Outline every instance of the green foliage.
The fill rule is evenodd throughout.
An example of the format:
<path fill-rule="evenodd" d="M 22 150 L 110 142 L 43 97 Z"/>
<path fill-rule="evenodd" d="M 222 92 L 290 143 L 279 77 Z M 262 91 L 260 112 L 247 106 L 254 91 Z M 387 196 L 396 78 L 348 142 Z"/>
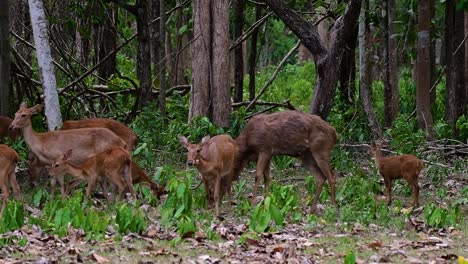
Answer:
<path fill-rule="evenodd" d="M 459 117 L 456 123 L 456 127 L 458 130 L 459 136 L 458 136 L 460 141 L 465 142 L 467 141 L 468 137 L 468 116 L 464 115 L 463 115 Z"/>
<path fill-rule="evenodd" d="M 352 251 L 348 251 L 346 255 L 345 256 L 344 263 L 347 264 L 355 264 L 356 262 L 356 254 Z"/>
<path fill-rule="evenodd" d="M 461 217 L 461 213 L 458 205 L 453 205 L 448 208 L 439 207 L 434 204 L 427 204 L 424 209 L 424 217 L 427 227 L 434 227 L 439 228 L 444 227 L 455 226 L 458 221 Z"/>
<path fill-rule="evenodd" d="M 399 152 L 409 154 L 416 154 L 418 147 L 425 142 L 425 137 L 423 132 L 417 129 L 416 119 L 410 119 L 409 121 L 407 115 L 401 115 L 394 121 L 394 127 L 385 131 L 385 134 L 392 136 L 391 146 Z"/>
<path fill-rule="evenodd" d="M 117 212 L 115 221 L 118 227 L 118 231 L 122 234 L 130 232 L 138 233 L 146 229 L 146 223 L 143 211 L 134 208 L 125 203 L 124 203 L 117 207 Z"/>
<path fill-rule="evenodd" d="M 21 228 L 24 224 L 24 210 L 23 205 L 21 202 L 13 201 L 9 201 L 5 210 L 2 218 L 0 221 L 0 234 L 13 230 Z"/>

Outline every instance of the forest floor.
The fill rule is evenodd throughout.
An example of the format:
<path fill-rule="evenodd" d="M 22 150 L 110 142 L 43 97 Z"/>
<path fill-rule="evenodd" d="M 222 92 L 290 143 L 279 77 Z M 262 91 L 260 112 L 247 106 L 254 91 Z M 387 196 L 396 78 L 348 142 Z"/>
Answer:
<path fill-rule="evenodd" d="M 468 178 L 465 172 L 447 175 L 450 180 L 442 182 L 424 175 L 420 180 L 422 206 L 411 211 L 402 204 L 408 205 L 413 196 L 404 182 L 398 183 L 394 188 L 394 203 L 388 208 L 389 214 L 381 218 L 362 221 L 362 214 L 368 212 L 364 204 L 362 210 L 346 206 L 346 198 L 341 198 L 339 216 L 333 216 L 334 209 L 327 197 L 321 200 L 318 212 L 312 216 L 307 213 L 310 194 L 305 190 L 306 186 L 301 178 L 306 177 L 307 172 L 298 168 L 280 170 L 273 168 L 272 175 L 278 185 L 292 184 L 299 195 L 298 207 L 302 217 L 296 221 L 286 221 L 283 227 L 274 226 L 261 233 L 252 232 L 249 228 L 249 215 L 238 213 L 243 199 L 247 200 L 252 191 L 248 185 L 254 181 L 251 172 L 243 177 L 243 186 L 234 189 L 234 204 L 229 211 L 225 202 L 223 206 L 223 220 L 211 219 L 197 221 L 198 231 L 181 238 L 175 228 L 167 228 L 160 223 L 161 215 L 161 208 L 168 196 L 164 196 L 157 207 L 143 205 L 149 222 L 144 232 L 119 235 L 111 226 L 101 240 L 88 240 L 84 231 L 69 225 L 66 236 L 60 236 L 44 230 L 36 225 L 25 225 L 20 229 L 8 232 L 0 236 L 0 241 L 5 241 L 0 248 L 0 263 L 186 263 L 458 263 L 460 255 L 468 259 L 468 220 L 467 195 Z M 459 206 L 459 217 L 456 224 L 433 227 L 428 225 L 424 210 L 424 205 L 435 204 L 441 208 L 448 208 L 459 199 L 464 199 Z M 378 177 L 370 177 L 365 181 L 379 182 L 377 194 L 372 194 L 378 201 L 379 207 L 386 208 L 381 196 L 384 186 Z M 350 175 L 342 174 L 338 179 L 338 188 L 348 188 Z M 41 209 L 27 206 L 27 210 L 32 212 Z M 451 216 L 441 214 L 440 218 L 446 218 Z M 357 180 L 350 184 L 359 185 Z M 357 218 L 353 222 L 353 212 Z"/>

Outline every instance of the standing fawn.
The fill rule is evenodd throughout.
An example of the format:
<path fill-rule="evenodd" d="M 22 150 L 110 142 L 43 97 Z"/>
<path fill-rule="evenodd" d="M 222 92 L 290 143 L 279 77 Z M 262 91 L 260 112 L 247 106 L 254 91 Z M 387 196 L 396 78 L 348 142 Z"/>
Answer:
<path fill-rule="evenodd" d="M 212 138 L 209 136 L 205 136 L 199 144 L 193 144 L 189 143 L 187 138 L 183 136 L 179 136 L 179 142 L 188 150 L 187 157 L 187 165 L 191 166 L 195 166 L 202 176 L 202 180 L 205 187 L 206 196 L 208 207 L 214 200 L 215 206 L 215 215 L 219 218 L 222 195 L 226 192 L 228 193 L 230 203 L 231 196 L 230 192 L 231 188 L 232 176 L 238 150 L 235 141 L 228 135 L 219 135 Z"/>
<path fill-rule="evenodd" d="M 6 145 L 0 144 L 0 188 L 2 192 L 3 199 L 2 208 L 0 212 L 0 219 L 1 219 L 6 208 L 8 198 L 10 194 L 9 185 L 13 188 L 14 193 L 17 198 L 19 198 L 19 187 L 16 178 L 15 170 L 16 166 L 19 161 L 19 156 L 16 151 L 15 151 Z"/>
<path fill-rule="evenodd" d="M 42 164 L 53 164 L 55 160 L 63 156 L 69 149 L 74 149 L 74 157 L 77 162 L 81 162 L 96 154 L 114 147 L 126 147 L 126 143 L 109 129 L 103 128 L 84 128 L 60 131 L 54 131 L 42 133 L 37 133 L 33 130 L 31 120 L 32 115 L 36 114 L 41 111 L 42 106 L 38 105 L 28 108 L 26 104 L 22 103 L 19 109 L 16 113 L 13 121 L 10 126 L 11 129 L 21 129 L 26 144 L 30 150 Z M 62 195 L 66 194 L 64 189 L 63 176 L 57 178 L 61 188 Z M 52 188 L 51 192 L 53 195 L 55 184 L 55 177 L 51 182 Z"/>
<path fill-rule="evenodd" d="M 381 152 L 383 141 L 378 141 L 370 147 L 369 151 L 374 157 L 376 166 L 380 174 L 383 178 L 386 189 L 386 200 L 388 205 L 390 205 L 392 201 L 391 190 L 392 192 L 392 181 L 396 179 L 405 179 L 413 190 L 413 200 L 412 205 L 417 206 L 419 205 L 419 192 L 418 177 L 422 169 L 422 161 L 413 155 L 401 155 L 389 157 L 383 157 Z"/>
<path fill-rule="evenodd" d="M 299 158 L 303 161 L 305 167 L 311 171 L 317 182 L 317 186 L 311 206 L 311 213 L 315 212 L 320 194 L 325 181 L 328 180 L 331 188 L 331 199 L 336 208 L 335 189 L 336 180 L 330 165 L 333 147 L 337 141 L 337 134 L 335 129 L 318 116 L 306 113 L 295 111 L 284 111 L 270 114 L 262 114 L 252 117 L 236 141 L 239 148 L 239 156 L 235 167 L 234 180 L 238 179 L 241 172 L 249 161 L 257 161 L 255 183 L 253 192 L 252 203 L 256 203 L 256 196 L 258 185 L 263 176 L 265 184 L 265 191 L 267 191 L 270 183 L 270 163 L 272 156 L 279 155 L 286 155 Z"/>
<path fill-rule="evenodd" d="M 72 150 L 67 151 L 64 156 L 56 160 L 49 171 L 50 176 L 63 177 L 63 175 L 68 174 L 86 181 L 88 185 L 86 191 L 86 198 L 89 198 L 92 189 L 95 183 L 98 181 L 105 184 L 106 180 L 117 186 L 119 190 L 119 199 L 122 199 L 126 189 L 130 191 L 134 199 L 135 197 L 135 193 L 132 182 L 131 173 L 131 160 L 130 153 L 122 147 L 116 147 L 97 154 L 89 158 L 80 165 L 74 165 L 70 159 L 72 154 Z M 105 190 L 107 197 L 107 190 Z"/>

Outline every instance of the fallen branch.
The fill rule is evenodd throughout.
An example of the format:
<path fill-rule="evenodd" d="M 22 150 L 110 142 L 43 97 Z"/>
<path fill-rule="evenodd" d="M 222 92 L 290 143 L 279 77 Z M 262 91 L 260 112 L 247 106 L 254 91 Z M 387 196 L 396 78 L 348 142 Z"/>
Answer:
<path fill-rule="evenodd" d="M 273 106 L 280 107 L 284 107 L 292 110 L 296 110 L 296 108 L 290 103 L 290 99 L 289 99 L 282 103 L 272 102 L 258 101 L 253 104 L 258 105 Z M 243 102 L 232 103 L 231 105 L 232 107 L 237 108 L 243 106 L 249 105 L 252 102 L 250 101 L 245 101 Z"/>

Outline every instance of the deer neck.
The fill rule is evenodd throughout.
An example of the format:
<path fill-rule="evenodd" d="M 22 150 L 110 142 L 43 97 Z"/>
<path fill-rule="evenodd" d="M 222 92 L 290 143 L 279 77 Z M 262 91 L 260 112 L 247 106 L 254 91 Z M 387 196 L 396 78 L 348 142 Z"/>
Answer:
<path fill-rule="evenodd" d="M 380 162 L 382 158 L 382 154 L 381 149 L 376 149 L 374 153 L 374 159 L 375 165 L 379 170 L 380 166 Z"/>
<path fill-rule="evenodd" d="M 83 178 L 84 174 L 85 175 L 82 169 L 78 166 L 74 165 L 69 162 L 68 161 L 65 165 L 66 170 L 65 170 L 67 174 L 69 174 L 77 178 Z"/>
<path fill-rule="evenodd" d="M 197 168 L 202 174 L 207 172 L 211 171 L 213 167 L 213 163 L 206 160 L 202 157 L 200 155 L 199 160 L 199 161 L 196 165 Z"/>
<path fill-rule="evenodd" d="M 32 152 L 37 156 L 38 156 L 41 161 L 45 160 L 44 159 L 41 149 L 42 143 L 36 132 L 33 130 L 31 122 L 30 121 L 27 125 L 22 128 L 21 128 L 24 140 L 31 151 Z"/>

